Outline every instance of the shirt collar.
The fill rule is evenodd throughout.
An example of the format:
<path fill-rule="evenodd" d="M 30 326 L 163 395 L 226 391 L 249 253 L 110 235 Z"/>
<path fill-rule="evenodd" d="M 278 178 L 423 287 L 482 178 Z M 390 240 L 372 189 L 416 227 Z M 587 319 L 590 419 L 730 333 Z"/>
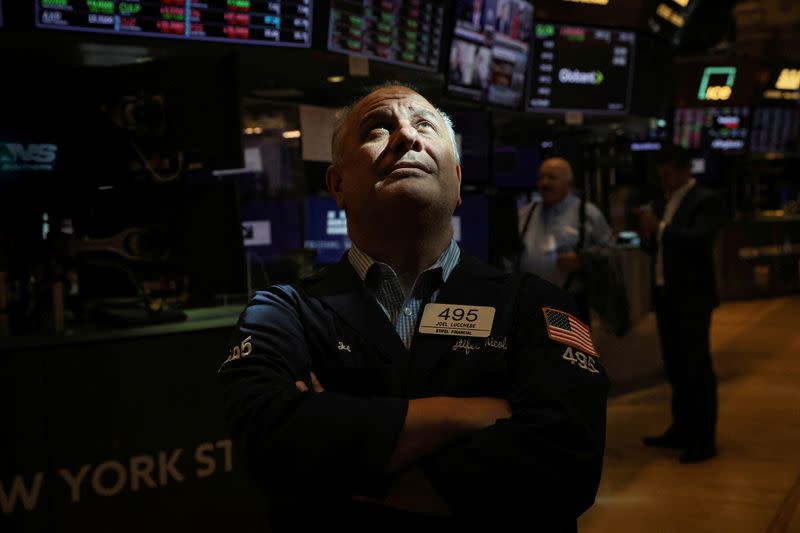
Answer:
<path fill-rule="evenodd" d="M 577 198 L 574 194 L 570 192 L 563 199 L 557 203 L 549 206 L 543 204 L 544 210 L 549 214 L 559 214 L 565 211 Z"/>
<path fill-rule="evenodd" d="M 393 269 L 389 265 L 376 261 L 360 249 L 353 243 L 348 253 L 348 260 L 362 281 L 366 280 L 367 275 L 374 265 L 379 265 L 381 272 L 390 271 L 394 273 Z M 442 282 L 446 282 L 460 259 L 461 251 L 455 240 L 452 238 L 450 244 L 431 266 L 430 266 L 423 272 L 428 272 L 437 269 L 441 269 Z"/>

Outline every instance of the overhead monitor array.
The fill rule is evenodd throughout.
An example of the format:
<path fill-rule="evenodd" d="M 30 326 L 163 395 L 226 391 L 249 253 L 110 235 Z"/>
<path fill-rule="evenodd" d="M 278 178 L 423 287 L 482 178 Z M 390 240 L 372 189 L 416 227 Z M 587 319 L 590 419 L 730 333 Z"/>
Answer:
<path fill-rule="evenodd" d="M 328 50 L 362 56 L 375 60 L 434 71 L 438 70 L 444 19 L 444 0 L 427 1 L 417 0 L 400 0 L 389 2 L 355 2 L 344 0 L 331 0 L 328 37 Z"/>
<path fill-rule="evenodd" d="M 163 0 L 157 1 L 135 0 L 36 0 L 36 26 L 42 28 L 146 36 L 168 37 L 178 39 L 219 41 L 293 47 L 311 47 L 313 5 L 311 0 Z"/>

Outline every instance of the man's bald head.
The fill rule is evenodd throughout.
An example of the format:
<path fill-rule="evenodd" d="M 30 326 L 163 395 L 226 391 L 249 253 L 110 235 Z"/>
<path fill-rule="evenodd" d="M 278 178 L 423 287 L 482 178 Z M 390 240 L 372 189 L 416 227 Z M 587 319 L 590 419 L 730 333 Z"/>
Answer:
<path fill-rule="evenodd" d="M 409 91 L 418 94 L 416 90 L 412 87 L 399 82 L 389 82 L 372 88 L 368 94 L 358 99 L 354 103 L 339 110 L 337 114 L 331 143 L 332 153 L 332 162 L 337 165 L 341 160 L 343 148 L 343 139 L 349 124 L 349 120 L 352 113 L 367 97 L 380 90 L 387 89 L 397 89 L 403 91 Z M 460 158 L 453 121 L 445 112 L 438 108 L 434 107 L 445 126 L 452 148 L 456 163 L 460 165 Z"/>
<path fill-rule="evenodd" d="M 574 179 L 572 169 L 570 163 L 565 159 L 557 157 L 547 159 L 541 164 L 538 182 L 538 189 L 542 197 L 542 200 L 545 205 L 553 205 L 558 203 L 566 197 L 572 187 Z"/>

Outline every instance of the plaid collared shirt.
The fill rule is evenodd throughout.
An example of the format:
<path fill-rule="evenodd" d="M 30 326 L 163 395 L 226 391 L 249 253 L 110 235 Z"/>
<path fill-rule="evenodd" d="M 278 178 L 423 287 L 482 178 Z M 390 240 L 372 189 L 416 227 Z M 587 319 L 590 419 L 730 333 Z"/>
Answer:
<path fill-rule="evenodd" d="M 405 299 L 398 275 L 389 265 L 376 261 L 353 245 L 348 252 L 348 259 L 358 275 L 379 304 L 394 327 L 407 349 L 411 346 L 415 327 L 422 303 L 430 296 L 430 301 L 435 302 L 441 285 L 445 283 L 460 259 L 461 252 L 454 239 L 450 245 L 429 268 L 422 272 L 416 279 L 409 297 Z"/>

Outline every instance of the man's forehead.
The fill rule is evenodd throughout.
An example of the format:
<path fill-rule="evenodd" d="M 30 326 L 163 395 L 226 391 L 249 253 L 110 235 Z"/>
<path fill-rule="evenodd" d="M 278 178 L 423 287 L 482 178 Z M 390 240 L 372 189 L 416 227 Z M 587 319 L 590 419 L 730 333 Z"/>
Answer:
<path fill-rule="evenodd" d="M 360 118 L 369 113 L 384 108 L 388 110 L 395 106 L 398 106 L 406 108 L 412 111 L 425 111 L 431 113 L 435 111 L 433 105 L 422 96 L 413 90 L 399 86 L 397 87 L 381 88 L 369 94 L 356 104 L 353 115 Z"/>

